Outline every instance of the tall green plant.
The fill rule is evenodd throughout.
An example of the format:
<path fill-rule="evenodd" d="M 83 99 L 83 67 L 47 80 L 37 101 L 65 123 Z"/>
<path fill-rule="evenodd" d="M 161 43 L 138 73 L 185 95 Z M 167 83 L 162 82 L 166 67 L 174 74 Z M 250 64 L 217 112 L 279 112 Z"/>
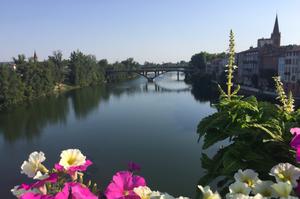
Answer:
<path fill-rule="evenodd" d="M 289 95 L 287 96 L 284 90 L 283 85 L 283 84 L 280 79 L 280 76 L 276 76 L 278 77 L 273 77 L 273 78 L 275 82 L 276 91 L 278 95 L 277 100 L 278 98 L 281 103 L 282 104 L 281 109 L 285 112 L 289 114 L 293 112 L 294 112 L 294 99 L 291 91 L 289 91 Z"/>
<path fill-rule="evenodd" d="M 226 86 L 227 84 L 227 91 L 224 91 L 219 84 L 218 86 L 221 93 L 221 97 L 225 97 L 226 98 L 231 99 L 231 97 L 236 95 L 240 88 L 239 85 L 232 93 L 233 83 L 234 72 L 237 67 L 235 64 L 235 47 L 234 38 L 234 34 L 232 30 L 230 30 L 229 48 L 228 53 L 229 55 L 228 60 L 228 64 L 224 67 L 226 67 L 225 73 L 226 72 L 227 81 Z"/>

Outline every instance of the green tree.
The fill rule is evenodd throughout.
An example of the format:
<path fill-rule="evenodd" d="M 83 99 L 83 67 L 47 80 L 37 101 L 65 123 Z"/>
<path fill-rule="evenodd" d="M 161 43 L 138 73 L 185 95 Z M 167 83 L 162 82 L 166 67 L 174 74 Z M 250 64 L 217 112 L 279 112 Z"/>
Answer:
<path fill-rule="evenodd" d="M 15 64 L 24 64 L 26 61 L 26 56 L 23 54 L 19 54 L 17 58 L 13 57 L 13 60 Z"/>
<path fill-rule="evenodd" d="M 196 54 L 191 57 L 190 65 L 200 70 L 205 70 L 207 62 L 206 61 L 206 54 L 205 52 L 201 52 L 201 53 Z"/>
<path fill-rule="evenodd" d="M 63 83 L 65 79 L 66 72 L 65 67 L 62 56 L 63 56 L 61 51 L 54 51 L 52 56 L 48 56 L 48 62 L 49 66 L 52 70 L 54 74 L 53 74 L 55 79 L 53 80 L 59 84 Z"/>
<path fill-rule="evenodd" d="M 19 75 L 8 66 L 4 66 L 0 66 L 0 105 L 7 104 L 14 104 L 19 102 L 23 100 L 24 98 L 24 84 L 23 84 Z"/>

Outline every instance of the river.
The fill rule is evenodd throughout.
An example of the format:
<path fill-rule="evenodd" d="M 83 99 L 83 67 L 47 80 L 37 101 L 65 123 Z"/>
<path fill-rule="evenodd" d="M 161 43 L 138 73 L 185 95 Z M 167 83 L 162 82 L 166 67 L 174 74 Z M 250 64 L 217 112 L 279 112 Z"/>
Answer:
<path fill-rule="evenodd" d="M 216 110 L 212 108 L 208 97 L 200 98 L 192 94 L 190 86 L 184 83 L 182 74 L 178 82 L 175 74 L 170 73 L 158 78 L 155 83 L 148 83 L 143 77 L 112 85 L 91 87 L 74 90 L 58 95 L 38 99 L 29 104 L 25 104 L 0 112 L 0 190 L 1 198 L 13 198 L 9 191 L 13 186 L 22 182 L 29 182 L 25 175 L 20 174 L 20 166 L 32 151 L 43 151 L 46 155 L 46 166 L 51 167 L 58 161 L 61 150 L 71 148 L 79 148 L 94 164 L 89 168 L 88 173 L 102 188 L 106 186 L 115 172 L 126 169 L 129 161 L 138 162 L 142 167 L 140 174 L 146 178 L 147 183 L 152 189 L 167 192 L 175 196 L 183 195 L 191 197 L 195 197 L 197 181 L 203 173 L 200 160 L 202 151 L 202 141 L 198 142 L 198 136 L 196 132 L 197 125 L 202 118 L 211 114 Z M 212 148 L 211 153 L 216 149 Z"/>

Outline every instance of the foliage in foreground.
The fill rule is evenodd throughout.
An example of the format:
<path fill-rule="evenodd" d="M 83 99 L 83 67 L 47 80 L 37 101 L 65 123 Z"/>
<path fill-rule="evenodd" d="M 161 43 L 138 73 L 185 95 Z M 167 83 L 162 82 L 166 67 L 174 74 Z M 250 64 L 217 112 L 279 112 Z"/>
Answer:
<path fill-rule="evenodd" d="M 300 185 L 299 181 L 300 175 L 300 168 L 296 167 L 289 163 L 280 163 L 270 169 L 269 175 L 275 178 L 276 182 L 275 184 L 272 180 L 262 180 L 258 178 L 259 174 L 253 170 L 249 169 L 243 170 L 239 169 L 234 175 L 235 182 L 228 186 L 230 192 L 226 194 L 226 199 L 288 199 L 297 199 L 300 195 Z M 292 128 L 290 131 L 293 136 L 294 136 L 290 143 L 290 146 L 297 151 L 296 159 L 299 163 L 300 159 L 300 128 Z M 217 192 L 213 193 L 209 186 L 203 187 L 200 185 L 198 186 L 202 193 L 203 199 L 221 199 L 221 195 Z"/>
<path fill-rule="evenodd" d="M 204 150 L 221 141 L 228 143 L 221 147 L 214 156 L 210 158 L 204 152 L 202 155 L 202 166 L 206 171 L 205 175 L 200 179 L 199 184 L 207 184 L 215 180 L 221 190 L 227 184 L 233 181 L 233 175 L 239 169 L 253 169 L 260 173 L 264 179 L 270 179 L 268 173 L 273 166 L 281 162 L 296 164 L 294 157 L 296 152 L 290 149 L 289 144 L 291 137 L 289 130 L 292 127 L 300 125 L 300 110 L 294 111 L 292 95 L 286 96 L 279 78 L 275 78 L 281 106 L 266 102 L 260 102 L 253 96 L 249 97 L 245 97 L 237 95 L 239 87 L 233 90 L 233 73 L 236 66 L 234 66 L 234 39 L 232 31 L 230 35 L 229 56 L 229 62 L 226 67 L 227 77 L 227 89 L 225 92 L 219 85 L 220 93 L 221 93 L 219 103 L 215 104 L 217 112 L 205 118 L 199 123 L 197 132 L 204 142 L 203 147 Z M 218 176 L 222 176 L 221 180 Z"/>

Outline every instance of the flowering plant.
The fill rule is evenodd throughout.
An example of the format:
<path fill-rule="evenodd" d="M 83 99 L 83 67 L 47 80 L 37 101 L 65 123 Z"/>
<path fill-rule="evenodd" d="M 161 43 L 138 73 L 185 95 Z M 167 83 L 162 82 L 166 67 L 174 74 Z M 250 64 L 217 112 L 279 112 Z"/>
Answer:
<path fill-rule="evenodd" d="M 84 184 L 84 173 L 91 164 L 92 166 L 92 161 L 88 160 L 78 149 L 63 150 L 60 156 L 61 158 L 59 162 L 55 164 L 54 168 L 50 170 L 46 168 L 43 164 L 46 158 L 43 152 L 34 152 L 30 154 L 28 160 L 24 161 L 21 167 L 21 173 L 26 175 L 34 180 L 34 182 L 30 184 L 23 184 L 15 186 L 11 191 L 14 196 L 21 199 L 95 199 L 99 198 L 116 199 L 175 199 L 174 197 L 166 193 L 155 191 L 153 191 L 148 187 L 144 178 L 133 174 L 141 169 L 139 165 L 133 162 L 128 163 L 128 171 L 119 171 L 114 175 L 112 180 L 107 187 L 102 193 L 95 182 L 92 186 L 91 180 Z M 184 197 L 179 197 L 179 199 L 188 199 Z"/>
<path fill-rule="evenodd" d="M 275 177 L 276 183 L 272 181 L 268 180 L 264 181 L 258 178 L 258 173 L 250 169 L 243 170 L 239 170 L 234 176 L 235 182 L 228 186 L 230 192 L 226 194 L 226 199 L 269 199 L 273 198 L 288 199 L 297 199 L 299 195 L 299 191 L 300 183 L 298 183 L 300 175 L 300 169 L 288 163 L 281 163 L 271 168 L 270 175 Z M 199 188 L 203 194 L 203 199 L 221 199 L 221 195 L 217 192 L 213 193 L 209 186 L 203 187 L 199 184 Z"/>

